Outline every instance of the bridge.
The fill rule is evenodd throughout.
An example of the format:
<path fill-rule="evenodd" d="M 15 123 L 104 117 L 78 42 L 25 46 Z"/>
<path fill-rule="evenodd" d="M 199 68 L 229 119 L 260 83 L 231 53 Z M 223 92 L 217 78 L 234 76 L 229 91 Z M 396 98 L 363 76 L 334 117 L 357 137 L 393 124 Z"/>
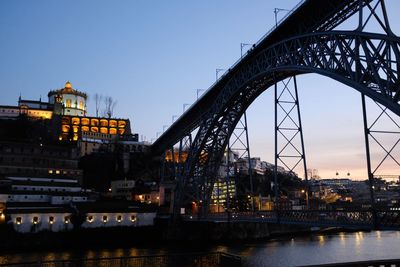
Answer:
<path fill-rule="evenodd" d="M 393 160 L 400 167 L 399 161 L 393 154 L 400 139 L 393 147 L 385 148 L 374 137 L 374 133 L 399 134 L 400 131 L 386 132 L 372 128 L 381 117 L 388 116 L 392 119 L 396 129 L 400 128 L 392 116 L 400 116 L 400 38 L 392 31 L 384 0 L 303 0 L 295 7 L 272 29 L 230 68 L 180 117 L 152 144 L 151 153 L 155 156 L 164 156 L 169 151 L 173 164 L 172 171 L 176 184 L 174 192 L 172 215 L 179 216 L 183 208 L 194 202 L 199 208 L 197 214 L 185 218 L 190 220 L 194 217 L 204 220 L 217 220 L 221 219 L 263 221 L 271 220 L 306 224 L 310 222 L 326 225 L 376 225 L 379 220 L 381 226 L 398 227 L 399 213 L 394 211 L 380 211 L 376 208 L 374 186 L 374 177 L 385 160 Z M 308 184 L 307 168 L 296 76 L 309 73 L 314 73 L 328 77 L 359 91 L 362 104 L 366 155 L 371 210 L 356 212 L 352 211 L 331 213 L 326 211 L 296 211 L 286 212 L 279 209 L 278 164 L 284 165 L 289 173 L 299 166 L 303 166 L 305 183 Z M 231 215 L 211 214 L 209 210 L 212 192 L 218 179 L 218 172 L 225 152 L 229 155 L 236 129 L 241 127 L 247 139 L 244 143 L 246 155 L 250 158 L 248 143 L 246 110 L 259 95 L 271 87 L 275 92 L 275 125 L 271 125 L 275 130 L 275 156 L 274 183 L 276 211 Z M 376 141 L 385 150 L 385 157 L 375 166 L 371 165 L 370 146 L 371 141 Z M 366 97 L 373 100 L 382 111 L 373 123 L 368 121 Z M 352 30 L 336 30 L 341 24 L 356 16 L 356 23 Z M 372 20 L 380 27 L 373 32 L 367 30 Z M 227 184 L 229 184 L 229 164 L 227 164 Z M 250 172 L 250 192 L 254 191 Z M 283 94 L 290 95 L 289 99 L 283 99 Z M 308 197 L 308 185 L 305 192 Z M 229 211 L 229 202 L 225 208 Z M 297 139 L 300 145 L 294 144 Z M 288 148 L 293 149 L 290 154 Z"/>

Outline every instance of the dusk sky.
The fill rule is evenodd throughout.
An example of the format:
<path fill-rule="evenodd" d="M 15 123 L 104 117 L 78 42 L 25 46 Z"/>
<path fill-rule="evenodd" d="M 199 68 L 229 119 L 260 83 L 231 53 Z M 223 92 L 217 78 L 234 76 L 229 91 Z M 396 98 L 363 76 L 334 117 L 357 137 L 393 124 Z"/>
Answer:
<path fill-rule="evenodd" d="M 275 24 L 273 7 L 291 9 L 297 4 L 298 0 L 267 0 L 175 1 L 121 0 L 117 1 L 89 0 L 84 1 L 72 0 L 1 0 L 0 5 L 0 75 L 1 105 L 16 105 L 19 95 L 24 99 L 47 100 L 47 91 L 63 87 L 68 79 L 75 89 L 89 93 L 89 114 L 94 114 L 93 94 L 111 95 L 117 102 L 115 113 L 116 117 L 129 118 L 134 132 L 148 141 L 154 140 L 158 131 L 162 132 L 164 125 L 171 125 L 172 115 L 182 115 L 183 104 L 192 104 L 196 99 L 196 89 L 207 89 L 215 80 L 216 68 L 227 69 L 240 57 L 240 43 L 255 43 Z M 311 74 L 298 77 L 299 93 L 308 163 L 308 168 L 317 169 L 323 178 L 333 178 L 338 171 L 340 177 L 346 177 L 349 171 L 351 178 L 366 179 L 366 167 L 360 93 L 325 77 Z M 273 123 L 273 90 L 266 90 L 248 110 L 249 129 L 252 155 L 273 163 L 274 152 Z M 400 35 L 400 0 L 387 0 L 387 4 L 393 32 Z M 389 161 L 380 173 L 400 175 L 398 166 Z M 376 145 L 372 145 L 374 160 L 383 155 Z M 355 25 L 350 22 L 341 27 L 353 30 Z M 400 160 L 400 145 L 393 154 Z M 394 139 L 385 137 L 383 142 L 394 144 Z M 389 123 L 384 123 L 385 129 L 394 129 Z M 286 13 L 280 12 L 279 19 Z"/>

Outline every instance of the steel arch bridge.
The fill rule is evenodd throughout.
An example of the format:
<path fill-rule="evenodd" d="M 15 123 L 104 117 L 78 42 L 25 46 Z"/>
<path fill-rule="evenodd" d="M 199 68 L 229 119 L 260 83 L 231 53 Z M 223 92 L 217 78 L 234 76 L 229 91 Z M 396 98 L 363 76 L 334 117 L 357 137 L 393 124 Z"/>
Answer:
<path fill-rule="evenodd" d="M 363 97 L 368 96 L 400 117 L 400 38 L 391 31 L 384 0 L 375 1 L 363 0 L 338 1 L 332 0 L 326 1 L 308 0 L 300 3 L 287 19 L 248 52 L 246 56 L 234 66 L 199 100 L 152 145 L 153 154 L 160 154 L 196 129 L 196 136 L 191 144 L 185 166 L 177 176 L 177 183 L 175 194 L 174 213 L 179 214 L 180 208 L 189 201 L 195 200 L 203 202 L 204 214 L 208 206 L 219 166 L 230 137 L 241 117 L 252 102 L 263 92 L 280 81 L 299 74 L 316 73 L 336 80 L 360 92 Z M 352 31 L 335 31 L 334 28 L 353 14 L 359 14 L 359 23 L 357 29 Z M 384 33 L 365 32 L 365 26 L 371 17 L 376 18 Z M 315 10 L 320 10 L 304 22 L 306 15 Z M 378 6 L 382 8 L 382 16 L 377 15 L 376 11 Z M 365 9 L 370 11 L 365 15 Z"/>

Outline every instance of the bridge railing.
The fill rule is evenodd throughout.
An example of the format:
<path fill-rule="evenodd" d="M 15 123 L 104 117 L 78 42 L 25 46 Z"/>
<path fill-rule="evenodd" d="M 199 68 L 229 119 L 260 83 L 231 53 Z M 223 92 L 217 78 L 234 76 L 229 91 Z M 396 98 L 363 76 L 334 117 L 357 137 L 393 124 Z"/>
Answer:
<path fill-rule="evenodd" d="M 278 28 L 280 24 L 284 21 L 307 0 L 302 0 L 298 2 L 296 6 L 289 11 L 278 21 L 276 25 L 275 25 L 262 36 L 249 50 L 250 51 L 254 48 L 256 47 L 265 39 L 276 29 Z M 221 76 L 222 77 L 230 70 L 234 68 L 240 63 L 242 59 L 246 57 L 247 53 L 246 55 L 241 57 L 234 62 L 229 69 L 225 70 Z M 219 79 L 213 83 L 206 91 L 206 92 L 212 89 L 219 81 Z M 195 103 L 200 100 L 198 98 L 195 102 Z M 184 112 L 184 113 L 188 112 L 189 109 Z"/>
<path fill-rule="evenodd" d="M 331 226 L 342 226 L 371 228 L 375 226 L 375 215 L 378 225 L 376 226 L 386 229 L 396 229 L 400 228 L 400 211 L 384 210 L 377 210 L 375 213 L 371 210 L 337 210 L 333 211 L 325 210 L 281 210 L 277 211 L 268 211 L 246 212 L 216 213 L 209 213 L 206 218 L 198 217 L 195 215 L 184 215 L 183 220 L 221 221 L 246 221 L 269 222 L 295 223 L 306 224 L 315 224 Z"/>

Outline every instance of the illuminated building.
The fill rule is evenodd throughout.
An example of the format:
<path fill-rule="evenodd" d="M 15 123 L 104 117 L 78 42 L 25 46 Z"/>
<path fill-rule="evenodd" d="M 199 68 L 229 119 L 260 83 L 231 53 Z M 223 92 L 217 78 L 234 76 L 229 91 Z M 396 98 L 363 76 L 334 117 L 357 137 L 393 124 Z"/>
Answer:
<path fill-rule="evenodd" d="M 63 109 L 63 115 L 80 116 L 85 116 L 87 108 L 86 105 L 87 95 L 84 93 L 73 89 L 71 84 L 69 81 L 67 81 L 64 88 L 48 92 L 49 104 L 54 105 L 58 102 L 61 102 Z"/>
<path fill-rule="evenodd" d="M 119 137 L 131 135 L 130 123 L 128 119 L 108 118 L 87 116 L 87 108 L 86 103 L 87 97 L 86 93 L 74 89 L 68 80 L 63 88 L 48 92 L 48 102 L 32 100 L 25 100 L 19 97 L 18 106 L 0 106 L 0 119 L 7 120 L 17 119 L 22 115 L 34 120 L 51 120 L 53 125 L 52 133 L 54 138 L 63 141 L 76 141 L 84 139 L 84 142 L 93 143 L 97 143 L 92 140 L 108 141 L 113 140 Z"/>

